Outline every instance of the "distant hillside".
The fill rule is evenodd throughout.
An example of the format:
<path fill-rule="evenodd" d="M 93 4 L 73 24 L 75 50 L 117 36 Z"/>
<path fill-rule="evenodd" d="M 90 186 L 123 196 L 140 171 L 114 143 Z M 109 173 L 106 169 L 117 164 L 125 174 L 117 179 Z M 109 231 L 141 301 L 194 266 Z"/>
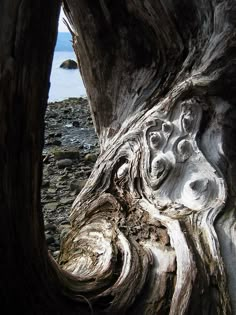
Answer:
<path fill-rule="evenodd" d="M 71 34 L 68 32 L 59 32 L 58 34 L 57 41 L 55 49 L 55 51 L 73 51 L 71 40 L 72 40 Z"/>

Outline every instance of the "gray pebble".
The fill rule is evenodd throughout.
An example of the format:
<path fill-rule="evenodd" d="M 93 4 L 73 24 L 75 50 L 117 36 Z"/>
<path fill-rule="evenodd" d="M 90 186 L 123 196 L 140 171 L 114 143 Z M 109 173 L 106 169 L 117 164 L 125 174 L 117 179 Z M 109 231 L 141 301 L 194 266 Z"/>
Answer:
<path fill-rule="evenodd" d="M 62 169 L 63 168 L 72 166 L 73 163 L 71 159 L 65 159 L 57 161 L 57 165 L 59 169 Z"/>

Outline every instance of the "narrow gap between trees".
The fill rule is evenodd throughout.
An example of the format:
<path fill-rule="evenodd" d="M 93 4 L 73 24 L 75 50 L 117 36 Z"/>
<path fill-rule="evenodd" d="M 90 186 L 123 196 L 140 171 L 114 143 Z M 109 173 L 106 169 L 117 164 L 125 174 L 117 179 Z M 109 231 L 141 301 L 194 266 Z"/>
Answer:
<path fill-rule="evenodd" d="M 48 247 L 54 258 L 57 259 L 60 251 L 60 241 L 61 235 L 67 231 L 69 227 L 69 215 L 72 204 L 78 194 L 84 186 L 91 172 L 99 152 L 98 138 L 95 132 L 86 96 L 65 98 L 68 96 L 68 89 L 74 95 L 84 94 L 83 91 L 82 80 L 77 70 L 59 68 L 63 58 L 68 58 L 75 57 L 70 40 L 70 34 L 65 32 L 60 32 L 60 22 L 59 25 L 59 31 L 54 54 L 54 58 L 51 75 L 51 89 L 49 95 L 49 102 L 45 117 L 45 139 L 43 155 L 43 179 L 41 193 L 41 199 L 44 216 L 45 228 L 45 235 Z M 73 87 L 76 78 L 78 85 Z"/>

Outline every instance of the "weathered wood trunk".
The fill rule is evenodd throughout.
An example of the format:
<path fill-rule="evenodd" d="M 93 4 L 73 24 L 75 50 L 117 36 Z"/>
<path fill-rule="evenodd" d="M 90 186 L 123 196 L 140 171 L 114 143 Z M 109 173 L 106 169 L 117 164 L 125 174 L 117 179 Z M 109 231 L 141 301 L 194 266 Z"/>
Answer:
<path fill-rule="evenodd" d="M 73 29 L 74 47 L 80 61 L 81 72 L 86 86 L 94 121 L 101 145 L 101 154 L 87 184 L 74 203 L 71 215 L 71 231 L 64 237 L 60 259 L 61 269 L 48 257 L 43 234 L 43 224 L 40 206 L 41 158 L 43 144 L 44 118 L 52 54 L 55 41 L 59 1 L 11 1 L 3 0 L 0 5 L 0 161 L 1 169 L 0 186 L 1 258 L 0 306 L 9 308 L 6 314 L 12 314 L 15 306 L 25 314 L 87 314 L 91 306 L 95 314 L 236 314 L 236 274 L 234 270 L 236 261 L 235 230 L 235 137 L 236 39 L 236 0 L 199 0 L 165 1 L 157 0 L 134 1 L 123 0 L 117 1 L 65 0 L 64 7 Z"/>
<path fill-rule="evenodd" d="M 64 295 L 56 265 L 49 257 L 44 237 L 43 219 L 40 202 L 40 191 L 42 172 L 42 151 L 44 140 L 44 116 L 48 95 L 50 70 L 57 31 L 57 24 L 59 13 L 60 1 L 55 0 L 51 1 L 41 0 L 32 1 L 0 0 L 0 7 L 0 222 L 1 226 L 0 231 L 0 314 L 7 314 L 78 314 L 78 310 Z"/>
<path fill-rule="evenodd" d="M 81 72 L 86 85 L 94 121 L 101 145 L 101 154 L 86 186 L 73 205 L 71 220 L 73 228 L 64 241 L 64 247 L 60 258 L 63 268 L 78 276 L 84 285 L 79 284 L 77 288 L 93 301 L 95 310 L 100 305 L 110 314 L 204 314 L 236 314 L 236 275 L 234 271 L 236 259 L 235 240 L 235 160 L 234 130 L 236 73 L 236 1 L 193 1 L 112 1 L 66 0 L 64 6 L 74 34 L 74 47 L 81 64 Z"/>

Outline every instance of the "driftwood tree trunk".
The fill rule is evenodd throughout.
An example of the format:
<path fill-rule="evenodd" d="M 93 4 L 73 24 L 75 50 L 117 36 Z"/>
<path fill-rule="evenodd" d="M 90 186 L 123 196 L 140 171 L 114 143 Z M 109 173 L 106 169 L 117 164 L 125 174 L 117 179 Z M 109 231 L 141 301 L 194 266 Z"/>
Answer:
<path fill-rule="evenodd" d="M 48 98 L 49 78 L 54 46 L 56 39 L 60 2 L 56 0 L 49 1 L 45 0 L 0 0 L 0 7 L 0 225 L 0 313 L 10 315 L 18 313 L 27 315 L 40 314 L 78 314 L 79 310 L 83 311 L 83 305 L 76 305 L 65 296 L 60 274 L 56 265 L 48 255 L 47 248 L 44 237 L 44 229 L 40 201 L 40 190 L 42 174 L 42 152 L 44 140 L 44 115 Z"/>
<path fill-rule="evenodd" d="M 235 231 L 235 137 L 236 39 L 236 1 L 195 0 L 175 1 L 148 0 L 142 1 L 113 1 L 65 0 L 64 8 L 73 30 L 75 52 L 81 62 L 81 71 L 86 87 L 97 132 L 100 138 L 101 154 L 86 186 L 74 203 L 71 216 L 72 230 L 65 239 L 60 261 L 64 269 L 71 272 L 81 280 L 76 288 L 93 301 L 95 310 L 101 307 L 111 314 L 236 314 Z"/>
<path fill-rule="evenodd" d="M 52 54 L 55 41 L 59 1 L 14 1 L 2 0 L 0 4 L 0 160 L 1 170 L 0 185 L 1 259 L 0 306 L 7 309 L 6 314 L 13 314 L 15 306 L 25 314 L 87 314 L 91 305 L 95 314 L 214 314 L 236 314 L 236 303 L 235 190 L 236 179 L 235 160 L 236 148 L 234 142 L 235 132 L 236 44 L 236 0 L 172 0 L 116 1 L 66 0 L 63 5 L 73 29 L 74 47 L 81 64 L 81 71 L 86 87 L 97 132 L 100 138 L 101 154 L 87 184 L 74 203 L 71 215 L 71 231 L 64 237 L 60 259 L 61 269 L 48 257 L 44 240 L 42 217 L 40 209 L 41 157 L 43 142 L 43 123 Z"/>

